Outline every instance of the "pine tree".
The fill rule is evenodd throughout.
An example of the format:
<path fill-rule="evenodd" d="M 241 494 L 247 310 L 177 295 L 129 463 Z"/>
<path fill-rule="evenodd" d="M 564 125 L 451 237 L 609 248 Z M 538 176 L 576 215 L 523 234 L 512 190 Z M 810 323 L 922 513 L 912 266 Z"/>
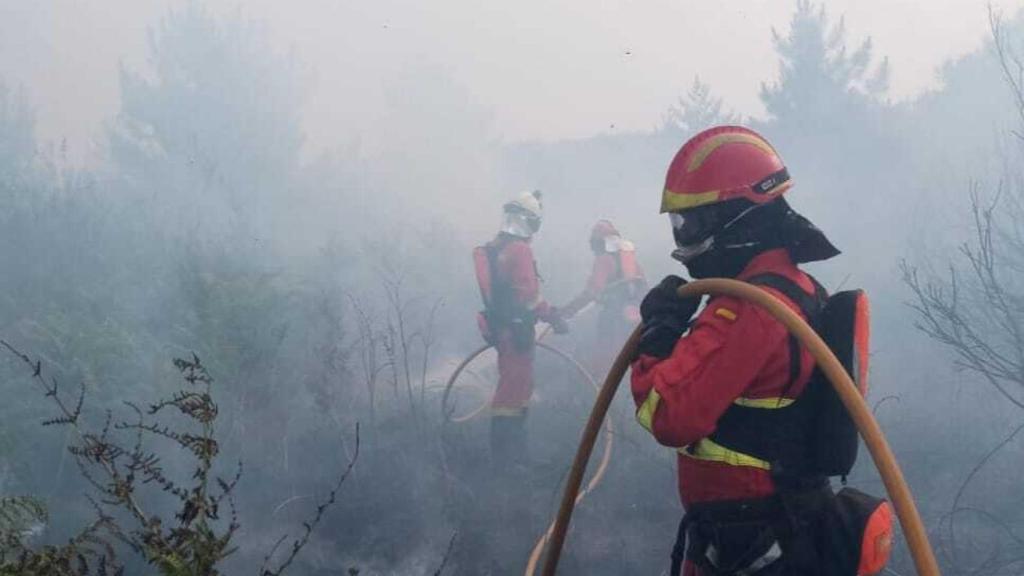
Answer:
<path fill-rule="evenodd" d="M 761 98 L 770 117 L 782 123 L 798 117 L 809 122 L 823 120 L 833 113 L 838 102 L 851 108 L 881 99 L 888 89 L 888 62 L 885 58 L 875 66 L 871 38 L 866 38 L 852 53 L 847 46 L 845 21 L 841 18 L 835 26 L 830 25 L 824 5 L 816 5 L 807 0 L 799 0 L 792 19 L 789 33 L 785 37 L 773 30 L 775 47 L 780 59 L 780 75 L 776 82 L 762 85 Z M 846 122 L 847 118 L 834 118 L 838 122 Z"/>
<path fill-rule="evenodd" d="M 13 90 L 0 79 L 0 190 L 13 189 L 16 182 L 20 181 L 27 177 L 36 155 L 36 145 L 34 133 L 35 120 L 33 112 L 22 90 Z"/>
<path fill-rule="evenodd" d="M 170 12 L 150 35 L 148 67 L 139 71 L 121 70 L 121 109 L 110 131 L 111 155 L 131 192 L 154 201 L 164 222 L 176 224 L 183 222 L 213 230 L 230 226 L 238 235 L 266 233 L 266 221 L 272 214 L 271 201 L 287 191 L 297 165 L 303 138 L 299 116 L 304 87 L 296 63 L 273 52 L 264 29 L 237 14 L 219 18 L 193 1 L 178 10 Z"/>
<path fill-rule="evenodd" d="M 692 134 L 714 125 L 735 123 L 739 121 L 739 117 L 731 111 L 723 111 L 723 104 L 721 99 L 712 95 L 710 86 L 703 81 L 696 75 L 687 94 L 679 98 L 677 105 L 671 107 L 666 113 L 664 119 L 664 125 L 666 129 L 679 130 L 686 134 Z"/>

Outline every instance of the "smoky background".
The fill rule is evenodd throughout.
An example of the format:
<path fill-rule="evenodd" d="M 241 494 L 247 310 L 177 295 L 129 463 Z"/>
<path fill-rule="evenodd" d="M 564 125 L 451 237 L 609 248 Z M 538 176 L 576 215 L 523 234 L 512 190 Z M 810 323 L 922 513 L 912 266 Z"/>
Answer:
<path fill-rule="evenodd" d="M 991 207 L 991 244 L 1008 306 L 973 324 L 991 335 L 1020 321 L 1019 215 L 1022 111 L 1019 54 L 1024 53 L 1024 19 L 977 6 L 991 27 L 985 44 L 943 65 L 935 88 L 898 100 L 889 92 L 889 62 L 868 40 L 845 31 L 841 15 L 801 0 L 775 34 L 759 92 L 745 96 L 764 108 L 753 117 L 732 111 L 713 83 L 696 78 L 654 126 L 563 138 L 506 139 L 484 97 L 440 58 L 384 66 L 375 85 L 347 85 L 353 101 L 324 102 L 314 87 L 334 70 L 312 70 L 300 52 L 246 12 L 189 2 L 164 10 L 126 6 L 122 16 L 151 31 L 138 53 L 119 55 L 117 108 L 91 136 L 87 152 L 39 136 L 36 97 L 74 110 L 76 93 L 37 95 L 0 73 L 0 336 L 41 361 L 66 389 L 85 384 L 84 418 L 101 424 L 106 410 L 122 411 L 125 401 L 147 404 L 177 388 L 179 377 L 170 360 L 196 353 L 210 370 L 220 411 L 217 429 L 225 474 L 245 463 L 236 496 L 241 525 L 224 573 L 255 573 L 281 534 L 296 535 L 354 454 L 356 422 L 361 430 L 359 459 L 292 571 L 299 574 L 396 574 L 473 573 L 487 559 L 502 573 L 518 573 L 550 518 L 593 394 L 560 359 L 538 353 L 537 398 L 528 420 L 535 468 L 529 505 L 535 530 L 489 544 L 502 519 L 490 516 L 497 489 L 486 477 L 487 418 L 454 425 L 442 417 L 440 390 L 457 361 L 481 344 L 473 318 L 480 305 L 469 251 L 495 234 L 502 204 L 523 189 L 543 191 L 546 219 L 533 245 L 547 299 L 560 305 L 581 290 L 590 266 L 588 231 L 597 218 L 610 218 L 635 245 L 650 282 L 676 272 L 668 223 L 656 212 L 666 166 L 683 141 L 709 124 L 740 121 L 763 133 L 779 150 L 796 182 L 789 203 L 826 232 L 844 255 L 808 268 L 830 289 L 864 287 L 873 301 L 871 402 L 899 458 L 949 574 L 1019 574 L 1024 510 L 1017 487 L 1021 446 L 1007 439 L 1021 420 L 1022 377 L 997 373 L 1001 393 L 983 371 L 922 331 L 921 293 L 959 285 L 960 307 L 991 310 L 985 284 L 973 281 L 970 250 L 980 239 L 972 207 Z M 662 574 L 679 516 L 672 451 L 658 446 L 633 423 L 631 400 L 624 389 L 612 411 L 616 445 L 607 480 L 580 507 L 569 542 L 567 573 Z M 51 517 L 30 536 L 37 543 L 63 542 L 94 515 L 85 484 L 67 452 L 68 430 L 40 424 L 53 410 L 14 357 L 0 364 L 0 494 L 40 497 Z M 594 317 L 583 316 L 551 344 L 582 358 L 593 343 Z M 881 494 L 882 487 L 864 453 L 852 484 Z M 155 440 L 167 470 L 188 476 L 189 462 Z M 907 552 L 898 542 L 890 573 L 911 573 Z M 156 513 L 174 514 L 160 491 L 146 496 Z M 455 397 L 460 411 L 480 400 L 468 388 Z M 994 345 L 1010 358 L 1024 353 L 1012 339 Z M 47 35 L 46 18 L 26 20 L 25 29 Z M 146 573 L 142 561 L 126 552 L 129 573 Z M 374 63 L 350 54 L 341 61 L 364 68 Z M 371 114 L 358 106 L 369 98 L 381 105 Z M 71 53 L 53 37 L 56 54 Z"/>

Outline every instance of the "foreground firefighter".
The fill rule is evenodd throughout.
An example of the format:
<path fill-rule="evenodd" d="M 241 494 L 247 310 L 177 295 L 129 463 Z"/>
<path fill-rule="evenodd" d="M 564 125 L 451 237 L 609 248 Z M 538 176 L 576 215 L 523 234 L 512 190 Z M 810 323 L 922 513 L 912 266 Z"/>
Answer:
<path fill-rule="evenodd" d="M 568 327 L 556 308 L 547 303 L 540 294 L 540 283 L 530 243 L 540 227 L 543 218 L 540 192 L 525 192 L 504 206 L 500 231 L 491 242 L 474 250 L 477 279 L 485 307 L 477 319 L 484 339 L 495 347 L 498 355 L 499 382 L 492 401 L 491 446 L 497 461 L 505 465 L 524 464 L 526 457 L 526 436 L 525 421 L 534 383 L 533 373 L 535 325 L 538 320 L 549 323 L 557 334 L 567 332 Z"/>
<path fill-rule="evenodd" d="M 863 575 L 879 573 L 887 560 L 891 538 L 891 513 L 886 503 L 850 488 L 833 495 L 828 477 L 848 474 L 856 457 L 856 430 L 809 355 L 785 329 L 762 309 L 734 298 L 714 297 L 698 315 L 700 299 L 679 300 L 675 290 L 686 281 L 670 275 L 648 293 L 641 305 L 643 329 L 631 380 L 639 421 L 661 443 L 677 449 L 679 490 L 685 511 L 673 553 L 672 574 L 712 576 L 739 575 Z M 732 277 L 761 286 L 799 312 L 835 349 L 847 348 L 847 368 L 866 384 L 866 300 L 859 290 L 828 296 L 820 285 L 796 265 L 831 258 L 839 253 L 822 232 L 788 206 L 782 196 L 791 186 L 790 176 L 777 153 L 761 136 L 743 127 L 725 126 L 704 131 L 685 144 L 669 167 L 661 209 L 669 213 L 677 248 L 673 253 L 694 278 Z"/>
<path fill-rule="evenodd" d="M 647 287 L 646 280 L 637 260 L 636 250 L 632 242 L 623 238 L 611 221 L 603 219 L 596 222 L 591 231 L 589 244 L 594 257 L 591 273 L 582 292 L 560 309 L 568 319 L 593 302 L 600 308 L 597 324 L 597 335 L 590 347 L 589 369 L 595 374 L 602 374 L 613 359 L 620 343 L 624 340 L 640 321 L 638 304 Z"/>

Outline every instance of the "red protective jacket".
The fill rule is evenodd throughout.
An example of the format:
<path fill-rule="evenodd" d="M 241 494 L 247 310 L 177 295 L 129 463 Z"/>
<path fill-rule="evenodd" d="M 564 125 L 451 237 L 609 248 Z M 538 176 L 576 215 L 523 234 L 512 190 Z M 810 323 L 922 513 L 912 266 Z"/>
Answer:
<path fill-rule="evenodd" d="M 621 276 L 619 270 L 620 266 L 618 260 L 620 254 L 605 252 L 595 255 L 590 275 L 583 290 L 572 300 L 564 306 L 563 311 L 567 317 L 572 317 L 587 305 L 592 302 L 600 300 L 606 288 L 610 284 L 619 280 Z"/>
<path fill-rule="evenodd" d="M 609 283 L 620 279 L 619 266 L 618 259 L 620 254 L 606 252 L 596 255 L 594 260 L 591 273 L 587 281 L 585 289 L 585 296 L 591 300 L 596 300 L 600 297 Z"/>
<path fill-rule="evenodd" d="M 612 306 L 621 306 L 637 303 L 646 288 L 646 283 L 643 272 L 637 261 L 635 251 L 630 248 L 614 252 L 603 252 L 595 255 L 591 272 L 583 291 L 564 307 L 563 312 L 568 316 L 572 316 L 589 303 L 595 301 Z"/>
<path fill-rule="evenodd" d="M 660 443 L 677 449 L 679 493 L 684 506 L 699 502 L 755 498 L 771 495 L 774 490 L 768 463 L 710 442 L 707 438 L 715 429 L 717 421 L 733 402 L 768 410 L 778 406 L 789 379 L 789 339 L 785 327 L 755 305 L 729 297 L 717 297 L 710 300 L 694 321 L 689 332 L 679 340 L 670 356 L 664 359 L 641 355 L 632 365 L 632 390 L 638 409 L 637 418 Z M 755 257 L 737 278 L 741 280 L 769 272 L 790 278 L 809 294 L 815 294 L 810 278 L 795 266 L 783 248 L 766 252 Z M 814 362 L 807 349 L 802 349 L 800 376 L 787 392 L 784 398 L 795 398 L 803 391 L 814 368 Z M 766 288 L 799 313 L 799 307 L 779 292 Z"/>
<path fill-rule="evenodd" d="M 531 311 L 542 321 L 550 321 L 553 309 L 540 293 L 540 281 L 530 243 L 525 239 L 502 234 L 494 241 L 501 244 L 497 253 L 495 266 L 496 278 L 492 279 L 495 284 L 500 283 L 511 288 L 516 304 Z"/>
<path fill-rule="evenodd" d="M 533 390 L 533 351 L 532 326 L 527 326 L 528 334 L 517 338 L 508 327 L 497 327 L 493 336 L 498 354 L 499 382 L 492 401 L 492 407 L 495 415 L 516 415 L 522 413 L 527 406 Z M 495 264 L 495 277 L 491 280 L 494 287 L 500 285 L 511 293 L 515 305 L 531 311 L 542 321 L 551 321 L 556 310 L 540 295 L 540 281 L 530 245 L 527 240 L 507 235 L 500 235 L 494 242 L 499 244 Z"/>

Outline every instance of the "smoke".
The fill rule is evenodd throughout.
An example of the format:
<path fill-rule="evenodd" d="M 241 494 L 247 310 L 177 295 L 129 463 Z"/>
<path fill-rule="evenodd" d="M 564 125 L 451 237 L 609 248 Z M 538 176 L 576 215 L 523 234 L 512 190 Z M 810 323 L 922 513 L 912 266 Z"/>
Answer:
<path fill-rule="evenodd" d="M 528 419 L 531 464 L 528 482 L 512 482 L 496 473 L 486 416 L 461 425 L 447 420 L 441 406 L 444 383 L 459 360 L 482 343 L 475 324 L 480 303 L 469 250 L 493 238 L 503 203 L 522 190 L 542 190 L 546 218 L 532 245 L 547 300 L 563 305 L 582 289 L 590 269 L 589 229 L 598 218 L 608 218 L 634 243 L 650 282 L 681 270 L 670 258 L 672 234 L 658 206 L 666 168 L 683 141 L 707 124 L 739 121 L 764 133 L 785 158 L 795 181 L 789 203 L 825 231 L 845 254 L 809 269 L 832 290 L 865 287 L 873 301 L 872 401 L 934 531 L 947 528 L 950 505 L 975 463 L 1012 430 L 1020 415 L 975 373 L 957 371 L 951 352 L 920 333 L 901 262 L 941 278 L 975 236 L 970 199 L 1016 198 L 1020 183 L 1019 109 L 991 41 L 978 48 L 966 31 L 926 92 L 908 90 L 906 77 L 923 75 L 890 41 L 869 42 L 852 16 L 847 29 L 835 9 L 799 2 L 794 10 L 727 5 L 693 8 L 708 18 L 691 46 L 676 6 L 541 7 L 496 11 L 462 2 L 455 8 L 315 2 L 287 10 L 267 1 L 232 10 L 217 2 L 120 3 L 114 10 L 56 1 L 0 9 L 0 311 L 0 335 L 41 360 L 64 384 L 86 383 L 85 416 L 97 423 L 127 400 L 145 406 L 177 386 L 171 358 L 197 353 L 214 376 L 219 439 L 228 475 L 236 458 L 245 463 L 236 501 L 242 522 L 229 573 L 255 570 L 283 532 L 296 535 L 352 456 L 356 422 L 363 432 L 360 459 L 296 565 L 296 573 L 423 574 L 447 566 L 448 573 L 517 573 L 549 520 L 594 392 L 559 356 L 537 352 L 537 392 Z M 662 449 L 634 423 L 632 400 L 622 393 L 613 409 L 615 450 L 607 478 L 581 507 L 567 557 L 569 573 L 652 573 L 662 570 L 679 513 L 672 451 Z M 46 398 L 33 396 L 18 362 L 2 363 L 0 483 L 5 495 L 36 494 L 50 510 L 51 522 L 36 542 L 61 542 L 93 514 L 59 431 L 37 424 L 48 417 Z M 959 532 L 991 536 L 1012 551 L 1023 513 L 1013 494 L 1015 444 L 976 473 L 963 501 L 997 516 L 964 519 Z M 487 400 L 497 373 L 482 360 L 460 380 L 452 406 L 461 414 Z M 594 359 L 598 322 L 584 315 L 550 343 L 584 361 Z M 879 483 L 865 455 L 851 481 L 880 494 Z M 948 538 L 950 568 L 981 561 Z M 1024 42 L 1024 19 L 1003 20 L 1009 48 Z M 1014 240 L 1014 211 L 1006 207 L 997 241 Z M 169 453 L 164 460 L 169 473 L 189 472 L 182 458 Z M 893 570 L 908 571 L 906 552 L 898 549 Z M 97 36 L 105 30 L 135 31 L 122 40 Z M 724 29 L 732 50 L 715 52 Z M 890 14 L 879 30 L 890 30 L 899 17 Z"/>

